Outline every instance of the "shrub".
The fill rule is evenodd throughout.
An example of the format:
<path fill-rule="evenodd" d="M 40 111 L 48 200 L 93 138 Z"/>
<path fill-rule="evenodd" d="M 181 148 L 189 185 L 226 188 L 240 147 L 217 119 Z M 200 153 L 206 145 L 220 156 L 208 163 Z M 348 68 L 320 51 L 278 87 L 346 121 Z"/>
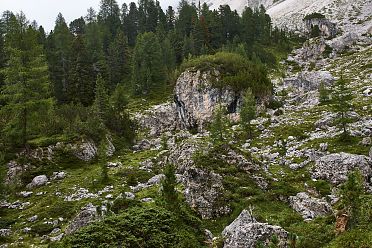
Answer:
<path fill-rule="evenodd" d="M 100 222 L 96 222 L 80 230 L 73 235 L 64 239 L 63 244 L 64 247 L 85 247 L 129 247 L 133 248 L 138 247 L 201 247 L 203 238 L 201 234 L 201 229 L 197 226 L 191 229 L 193 222 L 187 222 L 173 213 L 163 208 L 153 206 L 145 205 L 140 207 L 134 207 L 118 215 L 109 217 Z M 186 226 L 189 223 L 190 227 Z"/>

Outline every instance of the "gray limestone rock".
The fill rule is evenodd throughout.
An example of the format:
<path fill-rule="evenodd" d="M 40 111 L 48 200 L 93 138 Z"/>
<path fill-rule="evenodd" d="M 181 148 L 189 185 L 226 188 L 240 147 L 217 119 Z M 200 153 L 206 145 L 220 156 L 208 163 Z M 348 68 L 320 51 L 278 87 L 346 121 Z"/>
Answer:
<path fill-rule="evenodd" d="M 357 155 L 345 153 L 337 153 L 333 154 L 327 155 L 316 160 L 315 167 L 312 172 L 312 177 L 316 179 L 324 179 L 330 181 L 334 185 L 338 185 L 346 181 L 349 173 L 355 169 L 359 169 L 367 181 L 372 175 L 372 159 L 366 156 L 361 155 Z"/>
<path fill-rule="evenodd" d="M 195 128 L 199 130 L 205 130 L 205 124 L 210 121 L 217 106 L 221 104 L 228 109 L 229 113 L 233 113 L 237 112 L 241 104 L 241 94 L 234 91 L 227 87 L 221 90 L 220 90 L 213 86 L 213 82 L 220 80 L 220 76 L 218 71 L 214 70 L 203 72 L 199 70 L 194 70 L 190 69 L 183 72 L 177 81 L 174 92 L 178 117 L 182 128 L 190 129 Z"/>
<path fill-rule="evenodd" d="M 222 199 L 223 197 L 224 188 L 222 182 L 222 177 L 216 173 L 210 172 L 197 168 L 189 168 L 184 175 L 185 177 L 185 190 L 184 194 L 185 194 L 186 201 L 190 206 L 196 210 L 203 219 L 209 219 L 221 216 L 230 212 L 230 209 Z"/>
<path fill-rule="evenodd" d="M 74 218 L 64 232 L 68 235 L 72 234 L 79 230 L 80 228 L 84 227 L 93 222 L 99 219 L 99 215 L 98 214 L 97 209 L 93 204 L 89 203 L 88 205 L 84 207 L 80 213 Z"/>
<path fill-rule="evenodd" d="M 45 185 L 48 181 L 48 179 L 46 175 L 39 175 L 41 176 L 36 176 L 32 181 L 32 182 L 27 185 L 27 188 L 30 189 L 38 187 Z"/>
<path fill-rule="evenodd" d="M 306 192 L 302 192 L 294 196 L 289 197 L 290 204 L 293 209 L 300 214 L 305 220 L 312 219 L 313 219 L 320 216 L 324 216 L 332 213 L 332 209 L 329 203 L 323 199 L 319 199 L 309 196 Z"/>
<path fill-rule="evenodd" d="M 284 229 L 279 226 L 275 226 L 264 223 L 257 222 L 257 221 L 247 210 L 243 210 L 239 216 L 228 226 L 223 230 L 222 235 L 224 238 L 224 248 L 241 248 L 256 247 L 260 243 L 264 245 L 268 245 L 271 239 L 274 235 L 278 238 L 279 242 L 278 247 L 283 248 L 288 246 L 287 240 L 288 234 Z"/>

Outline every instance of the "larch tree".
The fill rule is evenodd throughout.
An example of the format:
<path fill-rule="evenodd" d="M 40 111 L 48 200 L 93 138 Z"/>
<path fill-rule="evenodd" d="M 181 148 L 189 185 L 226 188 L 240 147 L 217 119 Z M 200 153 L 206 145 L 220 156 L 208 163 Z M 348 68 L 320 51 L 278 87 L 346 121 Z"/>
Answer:
<path fill-rule="evenodd" d="M 6 105 L 1 110 L 1 115 L 6 117 L 6 123 L 1 134 L 9 139 L 7 140 L 15 145 L 22 145 L 27 147 L 27 142 L 32 135 L 39 135 L 43 126 L 42 122 L 45 118 L 49 107 L 53 102 L 50 96 L 50 84 L 47 65 L 42 45 L 38 44 L 38 31 L 29 25 L 25 16 L 21 13 L 13 20 L 9 32 L 5 35 L 6 52 L 9 59 L 7 65 L 4 70 L 5 79 L 5 83 L 1 90 L 1 95 Z"/>

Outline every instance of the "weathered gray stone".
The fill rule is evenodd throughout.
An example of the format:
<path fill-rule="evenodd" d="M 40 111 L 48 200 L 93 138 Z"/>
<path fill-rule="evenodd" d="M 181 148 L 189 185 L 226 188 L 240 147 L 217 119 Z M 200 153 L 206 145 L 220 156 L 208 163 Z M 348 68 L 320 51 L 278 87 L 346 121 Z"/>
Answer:
<path fill-rule="evenodd" d="M 322 179 L 330 181 L 333 185 L 338 185 L 346 181 L 349 173 L 355 169 L 359 169 L 368 183 L 368 178 L 372 176 L 372 159 L 362 155 L 357 155 L 345 153 L 336 153 L 334 154 L 326 155 L 316 160 L 315 167 L 312 172 L 312 177 L 316 179 Z"/>
<path fill-rule="evenodd" d="M 11 235 L 12 233 L 11 229 L 0 229 L 0 237 L 7 237 Z"/>
<path fill-rule="evenodd" d="M 29 222 L 34 222 L 38 220 L 38 215 L 35 215 L 29 218 L 28 219 Z"/>
<path fill-rule="evenodd" d="M 84 207 L 80 213 L 74 218 L 64 232 L 68 235 L 72 234 L 79 230 L 81 228 L 86 226 L 95 221 L 99 219 L 99 215 L 98 214 L 97 209 L 93 204 L 89 203 L 86 207 Z"/>
<path fill-rule="evenodd" d="M 324 216 L 332 213 L 332 209 L 329 203 L 323 199 L 319 199 L 309 196 L 307 192 L 302 192 L 294 196 L 289 197 L 290 204 L 293 209 L 300 214 L 305 220 L 312 219 L 313 219 L 320 216 Z"/>
<path fill-rule="evenodd" d="M 96 157 L 98 150 L 96 146 L 93 141 L 89 140 L 84 140 L 80 143 L 78 143 L 71 145 L 71 149 L 73 154 L 78 158 L 84 161 L 88 162 L 92 160 Z"/>
<path fill-rule="evenodd" d="M 149 131 L 149 135 L 154 136 L 158 136 L 164 132 L 176 130 L 178 128 L 178 124 L 176 106 L 174 103 L 168 103 L 170 102 L 154 106 L 147 110 L 142 113 L 137 113 L 134 117 L 135 121 L 139 124 L 140 129 Z"/>
<path fill-rule="evenodd" d="M 48 182 L 48 179 L 46 175 L 39 175 L 41 176 L 36 176 L 32 181 L 32 182 L 27 185 L 27 188 L 30 189 L 38 187 L 43 186 Z"/>
<path fill-rule="evenodd" d="M 260 243 L 264 245 L 268 245 L 274 235 L 278 238 L 279 242 L 278 247 L 283 248 L 288 246 L 287 240 L 288 234 L 284 229 L 279 226 L 275 226 L 264 223 L 257 222 L 257 221 L 247 210 L 243 210 L 239 216 L 228 226 L 223 230 L 222 235 L 224 238 L 224 248 L 241 248 L 256 247 Z"/>
<path fill-rule="evenodd" d="M 185 177 L 185 190 L 184 194 L 185 194 L 186 201 L 192 208 L 196 209 L 200 216 L 204 219 L 209 219 L 221 216 L 230 212 L 230 208 L 222 201 L 224 189 L 222 182 L 222 177 L 216 173 L 210 172 L 197 168 L 188 168 L 184 175 Z"/>
<path fill-rule="evenodd" d="M 205 123 L 210 121 L 217 106 L 220 104 L 227 108 L 230 113 L 236 113 L 241 103 L 241 95 L 238 93 L 227 87 L 221 90 L 213 86 L 213 82 L 220 80 L 220 76 L 218 71 L 214 70 L 203 72 L 196 70 L 189 69 L 184 72 L 177 80 L 174 92 L 178 116 L 181 127 L 189 129 L 194 128 L 201 130 L 205 130 Z"/>

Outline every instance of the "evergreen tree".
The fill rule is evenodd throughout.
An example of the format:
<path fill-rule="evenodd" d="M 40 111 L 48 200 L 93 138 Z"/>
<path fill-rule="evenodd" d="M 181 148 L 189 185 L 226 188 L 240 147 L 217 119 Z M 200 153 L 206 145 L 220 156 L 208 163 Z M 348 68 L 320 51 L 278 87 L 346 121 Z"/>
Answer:
<path fill-rule="evenodd" d="M 74 40 L 72 45 L 71 66 L 70 64 L 69 84 L 67 90 L 70 102 L 78 103 L 82 103 L 84 106 L 88 106 L 92 104 L 94 99 L 94 91 L 95 83 L 93 69 L 91 65 L 89 55 L 88 55 L 84 40 L 82 36 L 78 35 Z"/>
<path fill-rule="evenodd" d="M 319 87 L 319 100 L 320 104 L 327 104 L 330 100 L 330 93 L 329 91 L 323 82 L 322 82 Z"/>
<path fill-rule="evenodd" d="M 166 12 L 166 31 L 169 31 L 167 32 L 174 30 L 175 26 L 175 22 L 176 18 L 175 12 L 172 6 L 169 6 Z"/>
<path fill-rule="evenodd" d="M 109 90 L 113 90 L 116 86 L 116 85 L 125 81 L 125 79 L 130 79 L 130 54 L 128 44 L 128 39 L 121 30 L 119 30 L 114 40 L 110 45 L 108 52 L 107 59 L 108 70 L 109 76 Z"/>
<path fill-rule="evenodd" d="M 365 193 L 363 176 L 359 170 L 351 172 L 348 176 L 348 180 L 342 185 L 341 190 L 341 198 L 339 203 L 339 207 L 347 213 L 349 217 L 348 228 L 353 228 L 358 225 L 361 209 L 361 203 L 362 199 L 361 196 Z"/>
<path fill-rule="evenodd" d="M 6 123 L 1 136 L 8 138 L 8 141 L 14 144 L 26 146 L 30 135 L 39 135 L 44 127 L 41 121 L 44 120 L 49 107 L 52 103 L 50 96 L 50 84 L 48 74 L 47 65 L 42 45 L 38 44 L 38 31 L 27 25 L 27 20 L 21 12 L 11 24 L 9 31 L 5 36 L 6 52 L 9 59 L 6 68 L 4 69 L 5 81 L 5 85 L 1 88 L 1 92 L 5 105 L 1 110 L 1 115 L 4 119 Z"/>
<path fill-rule="evenodd" d="M 59 103 L 64 103 L 68 102 L 69 97 L 67 92 L 68 84 L 69 84 L 68 80 L 70 69 L 71 50 L 71 46 L 73 41 L 73 37 L 68 28 L 64 18 L 63 18 L 62 14 L 59 14 L 56 20 L 56 24 L 54 30 L 50 35 L 47 42 L 48 60 L 50 74 L 51 80 L 53 84 L 54 95 Z"/>
<path fill-rule="evenodd" d="M 164 172 L 165 178 L 162 183 L 162 189 L 163 197 L 168 206 L 172 208 L 176 208 L 178 205 L 178 194 L 176 188 L 177 183 L 176 180 L 176 174 L 175 176 L 176 171 L 175 166 L 171 164 L 168 164 L 165 168 Z"/>
<path fill-rule="evenodd" d="M 108 116 L 110 106 L 109 105 L 109 97 L 107 88 L 106 83 L 102 77 L 101 74 L 98 74 L 96 82 L 95 93 L 95 98 L 93 107 L 95 115 L 103 124 L 107 121 L 107 114 Z"/>
<path fill-rule="evenodd" d="M 75 36 L 84 34 L 85 32 L 85 21 L 83 17 L 79 17 L 81 18 L 76 19 L 70 23 L 69 28 L 71 33 L 75 35 Z"/>
<path fill-rule="evenodd" d="M 248 132 L 248 136 L 251 137 L 252 135 L 252 127 L 250 123 L 255 117 L 256 115 L 256 101 L 251 89 L 249 89 L 244 92 L 243 99 L 243 104 L 241 110 L 240 116 L 242 125 L 245 131 Z"/>
<path fill-rule="evenodd" d="M 134 50 L 133 59 L 133 63 L 132 84 L 136 93 L 139 94 L 139 93 L 146 94 L 152 89 L 157 88 L 162 88 L 166 81 L 166 69 L 163 60 L 162 50 L 159 42 L 156 35 L 153 33 L 145 33 L 138 36 L 137 42 Z"/>
<path fill-rule="evenodd" d="M 337 81 L 333 90 L 332 98 L 333 102 L 332 109 L 337 113 L 338 117 L 336 121 L 337 124 L 342 128 L 343 132 L 341 138 L 344 139 L 348 138 L 349 134 L 348 135 L 347 124 L 352 122 L 352 119 L 346 114 L 350 110 L 352 106 L 351 101 L 353 98 L 352 94 L 346 85 L 346 81 L 341 74 L 341 78 Z"/>
<path fill-rule="evenodd" d="M 225 115 L 226 112 L 224 108 L 220 105 L 216 108 L 216 109 L 213 116 L 213 120 L 210 126 L 211 137 L 214 144 L 219 145 L 223 142 L 226 134 L 227 128 L 229 122 L 226 116 Z"/>
<path fill-rule="evenodd" d="M 133 2 L 131 3 L 130 4 L 129 11 L 127 17 L 123 20 L 124 32 L 127 36 L 129 45 L 132 47 L 135 45 L 136 39 L 138 32 L 139 26 L 138 28 L 139 22 L 139 15 L 137 7 L 135 3 Z"/>

